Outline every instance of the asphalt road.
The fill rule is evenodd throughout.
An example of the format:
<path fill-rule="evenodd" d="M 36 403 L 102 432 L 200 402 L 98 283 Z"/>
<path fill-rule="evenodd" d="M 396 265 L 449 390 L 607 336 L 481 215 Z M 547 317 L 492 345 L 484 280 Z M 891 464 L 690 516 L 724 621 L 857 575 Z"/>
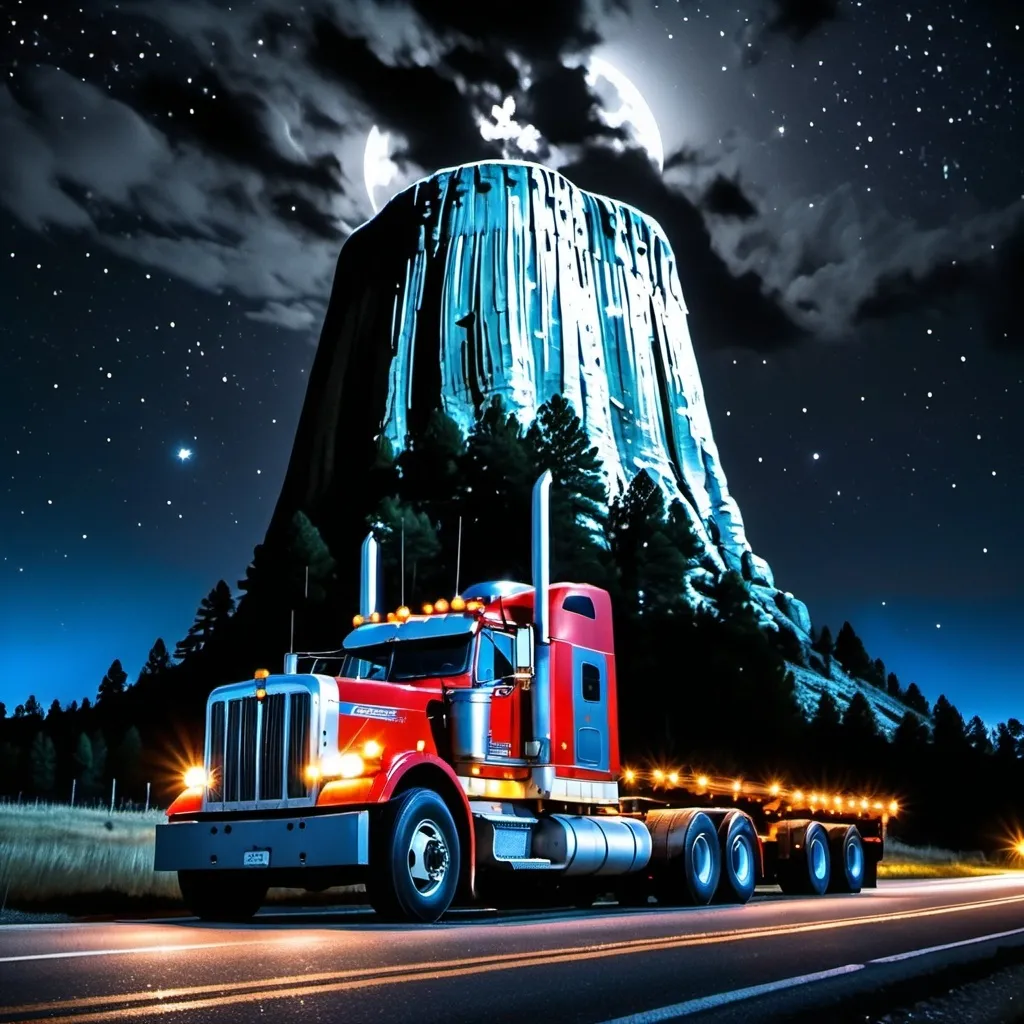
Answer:
<path fill-rule="evenodd" d="M 345 1024 L 404 1022 L 561 1022 L 635 1024 L 700 1016 L 701 1020 L 756 1021 L 835 1000 L 956 961 L 987 956 L 1000 946 L 1024 944 L 1024 874 L 962 880 L 887 883 L 857 896 L 793 899 L 765 889 L 748 906 L 683 909 L 597 907 L 588 911 L 504 914 L 485 911 L 452 912 L 436 926 L 398 927 L 378 924 L 369 910 L 266 911 L 248 926 L 216 927 L 188 919 L 0 926 L 0 1022 L 33 1020 L 95 1022 L 164 1018 L 177 1022 L 321 1021 Z"/>

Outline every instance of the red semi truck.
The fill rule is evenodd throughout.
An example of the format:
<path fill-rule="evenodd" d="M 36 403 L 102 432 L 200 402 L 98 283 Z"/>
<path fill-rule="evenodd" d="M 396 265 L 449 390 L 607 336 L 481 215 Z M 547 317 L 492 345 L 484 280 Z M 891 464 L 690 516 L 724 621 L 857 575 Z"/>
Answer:
<path fill-rule="evenodd" d="M 856 892 L 875 883 L 887 822 L 899 805 L 876 795 L 799 790 L 778 782 L 718 778 L 661 767 L 642 771 L 620 765 L 612 610 L 608 593 L 592 585 L 549 582 L 548 498 L 551 479 L 547 472 L 536 482 L 533 501 L 533 584 L 483 583 L 413 614 L 405 607 L 384 615 L 377 609 L 377 546 L 371 535 L 363 544 L 360 614 L 338 652 L 286 656 L 284 674 L 258 670 L 254 679 L 216 688 L 207 701 L 204 763 L 185 772 L 185 787 L 157 828 L 155 868 L 177 872 L 185 903 L 204 920 L 244 920 L 255 914 L 271 885 L 315 890 L 362 882 L 375 909 L 391 920 L 434 922 L 455 902 L 485 901 L 493 905 L 586 905 L 605 892 L 629 903 L 746 903 L 759 882 L 777 882 L 786 893 Z"/>

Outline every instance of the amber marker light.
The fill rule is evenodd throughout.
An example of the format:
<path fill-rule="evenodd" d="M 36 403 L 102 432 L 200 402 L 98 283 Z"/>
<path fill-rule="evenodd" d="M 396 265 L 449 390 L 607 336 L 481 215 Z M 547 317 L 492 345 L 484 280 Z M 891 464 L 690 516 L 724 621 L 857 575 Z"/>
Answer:
<path fill-rule="evenodd" d="M 1017 840 L 1012 848 L 1018 857 L 1024 858 L 1024 838 Z"/>
<path fill-rule="evenodd" d="M 796 803 L 800 803 L 804 800 L 804 796 L 803 792 L 798 790 L 793 794 L 793 798 Z"/>
<path fill-rule="evenodd" d="M 652 774 L 655 781 L 659 782 L 664 781 L 665 775 L 663 771 L 657 768 Z"/>
<path fill-rule="evenodd" d="M 389 623 L 393 623 L 397 622 L 397 615 L 393 612 L 388 612 L 385 620 Z"/>
<path fill-rule="evenodd" d="M 893 814 L 897 814 L 899 810 L 899 806 L 897 801 L 893 800 L 889 802 L 888 808 L 889 812 Z"/>
<path fill-rule="evenodd" d="M 201 766 L 191 766 L 184 773 L 184 781 L 187 788 L 205 788 L 208 782 L 208 778 L 205 769 Z"/>
<path fill-rule="evenodd" d="M 370 614 L 369 621 L 375 624 L 381 622 L 381 617 L 380 613 L 375 611 Z"/>
<path fill-rule="evenodd" d="M 395 614 L 397 619 L 401 622 L 406 622 L 412 613 L 408 607 L 403 605 L 397 609 Z"/>
<path fill-rule="evenodd" d="M 365 620 L 363 616 L 358 614 L 353 617 L 352 624 L 353 622 L 353 627 L 357 628 L 363 624 Z"/>
<path fill-rule="evenodd" d="M 439 598 L 434 604 L 434 612 L 438 614 L 446 614 L 449 610 L 449 602 L 443 598 Z"/>
<path fill-rule="evenodd" d="M 376 740 L 368 740 L 363 746 L 362 751 L 363 757 L 369 759 L 374 759 L 380 757 L 383 752 L 383 746 Z"/>
<path fill-rule="evenodd" d="M 270 673 L 268 669 L 260 668 L 255 671 L 254 675 L 254 679 L 259 680 L 264 680 L 269 679 Z"/>
<path fill-rule="evenodd" d="M 422 606 L 422 614 L 427 615 L 432 615 L 435 610 L 433 603 L 424 603 Z"/>
<path fill-rule="evenodd" d="M 317 782 L 321 778 L 321 773 L 318 766 L 311 764 L 305 768 L 305 776 L 308 782 L 313 783 Z"/>
<path fill-rule="evenodd" d="M 267 690 L 263 687 L 258 687 L 255 692 L 256 700 L 261 701 L 265 699 L 267 695 Z"/>
<path fill-rule="evenodd" d="M 706 788 L 709 782 L 708 777 L 704 775 L 700 775 L 697 779 L 697 784 L 699 788 Z"/>
<path fill-rule="evenodd" d="M 422 752 L 425 750 L 426 744 L 424 740 L 421 739 L 416 742 L 416 748 L 417 752 Z"/>
<path fill-rule="evenodd" d="M 779 783 L 775 782 L 770 785 L 770 795 L 775 796 L 779 795 L 781 787 Z"/>
<path fill-rule="evenodd" d="M 677 772 L 673 772 L 668 775 L 668 781 L 673 785 L 677 785 L 679 781 L 679 776 Z"/>
<path fill-rule="evenodd" d="M 466 601 L 460 596 L 455 596 L 452 600 L 450 606 L 452 612 L 462 612 L 466 610 Z"/>
<path fill-rule="evenodd" d="M 627 783 L 632 784 L 635 780 L 636 776 L 634 771 L 631 769 L 626 769 L 624 773 L 624 779 Z"/>

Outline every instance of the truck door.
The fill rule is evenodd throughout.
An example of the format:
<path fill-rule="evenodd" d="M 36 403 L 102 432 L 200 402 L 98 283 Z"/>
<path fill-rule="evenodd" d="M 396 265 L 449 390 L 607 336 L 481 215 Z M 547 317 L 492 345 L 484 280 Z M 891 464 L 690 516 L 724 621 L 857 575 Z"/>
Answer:
<path fill-rule="evenodd" d="M 490 731 L 487 748 L 488 758 L 497 761 L 522 758 L 522 716 L 521 711 L 522 693 L 514 678 L 514 636 L 484 629 L 480 634 L 475 673 L 475 685 L 490 687 L 493 694 L 490 711 Z"/>
<path fill-rule="evenodd" d="M 607 694 L 607 668 L 606 655 L 579 647 L 573 649 L 573 707 L 576 763 L 577 767 L 603 771 L 609 770 L 610 751 Z"/>

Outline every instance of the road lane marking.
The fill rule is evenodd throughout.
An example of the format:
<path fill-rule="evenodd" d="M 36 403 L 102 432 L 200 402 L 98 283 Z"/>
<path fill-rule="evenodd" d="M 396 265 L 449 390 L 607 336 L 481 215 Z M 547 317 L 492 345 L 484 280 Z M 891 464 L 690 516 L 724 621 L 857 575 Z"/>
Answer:
<path fill-rule="evenodd" d="M 799 986 L 850 974 L 864 969 L 864 964 L 850 964 L 841 967 L 803 975 L 777 981 L 697 998 L 651 1010 L 625 1016 L 606 1021 L 601 1024 L 657 1024 L 743 1001 L 756 998 Z"/>
<path fill-rule="evenodd" d="M 1019 928 L 950 943 L 929 947 L 868 961 L 869 964 L 885 964 L 896 963 L 921 956 L 1008 937 L 1024 934 L 1024 928 Z"/>
<path fill-rule="evenodd" d="M 225 991 L 223 983 L 162 991 L 152 990 L 51 1002 L 0 1007 L 0 1018 L 59 1010 L 87 1010 L 100 1005 L 106 1008 L 97 1012 L 75 1013 L 69 1016 L 37 1018 L 55 1024 L 122 1019 L 276 999 L 383 986 L 423 980 L 437 980 L 526 967 L 560 964 L 639 952 L 661 952 L 690 947 L 806 933 L 830 929 L 907 920 L 1024 902 L 1024 895 L 1006 898 L 880 915 L 679 936 L 665 936 L 586 946 L 502 954 L 453 960 L 394 965 L 371 969 L 355 969 L 317 974 L 254 980 L 234 984 L 232 994 L 212 996 Z"/>
<path fill-rule="evenodd" d="M 187 944 L 175 944 L 146 947 L 139 947 L 116 949 L 80 950 L 20 955 L 16 956 L 0 957 L 0 964 L 115 955 L 129 955 L 165 953 L 181 950 L 191 950 L 215 948 L 251 944 L 247 941 L 229 941 Z"/>

